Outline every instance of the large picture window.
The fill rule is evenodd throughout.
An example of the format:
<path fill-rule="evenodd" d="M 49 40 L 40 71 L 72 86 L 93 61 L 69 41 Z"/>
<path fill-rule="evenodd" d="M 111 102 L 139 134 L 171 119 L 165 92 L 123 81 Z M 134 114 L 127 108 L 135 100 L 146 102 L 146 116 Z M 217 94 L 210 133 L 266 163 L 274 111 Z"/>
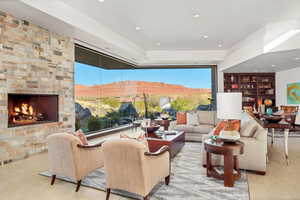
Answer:
<path fill-rule="evenodd" d="M 201 110 L 209 110 L 214 108 L 211 104 L 213 81 L 213 72 L 212 68 L 171 68 L 149 69 L 107 69 L 96 66 L 84 64 L 77 62 L 75 65 L 75 87 L 76 109 L 76 129 L 80 128 L 87 134 L 93 132 L 129 124 L 138 119 L 149 118 L 153 119 L 157 118 L 163 113 L 169 114 L 171 120 L 176 120 L 176 113 L 180 111 Z"/>

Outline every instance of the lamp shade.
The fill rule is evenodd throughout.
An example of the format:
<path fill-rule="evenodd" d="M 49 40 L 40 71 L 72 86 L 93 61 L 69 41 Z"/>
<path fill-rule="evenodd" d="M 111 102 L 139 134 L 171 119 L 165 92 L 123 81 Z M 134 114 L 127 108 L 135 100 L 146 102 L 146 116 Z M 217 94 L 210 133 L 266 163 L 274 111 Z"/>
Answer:
<path fill-rule="evenodd" d="M 242 93 L 217 93 L 217 118 L 220 119 L 224 119 L 228 120 L 233 119 L 241 119 L 242 115 Z"/>

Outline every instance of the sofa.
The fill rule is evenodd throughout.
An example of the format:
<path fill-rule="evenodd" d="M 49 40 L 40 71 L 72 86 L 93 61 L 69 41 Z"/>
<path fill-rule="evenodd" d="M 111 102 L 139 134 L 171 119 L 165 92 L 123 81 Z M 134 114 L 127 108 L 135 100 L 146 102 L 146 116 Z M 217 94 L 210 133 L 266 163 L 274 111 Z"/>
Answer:
<path fill-rule="evenodd" d="M 241 170 L 242 169 L 253 171 L 259 174 L 263 175 L 266 173 L 267 153 L 267 131 L 258 123 L 256 119 L 249 115 L 248 113 L 244 112 L 241 122 L 241 130 L 240 132 L 241 136 L 240 141 L 244 142 L 244 152 L 239 158 L 239 162 Z M 212 165 L 223 165 L 223 156 L 217 155 L 212 155 Z M 206 152 L 202 144 L 202 163 L 204 167 L 206 164 Z M 214 131 L 213 129 L 208 135 L 203 135 L 202 141 L 204 141 L 210 138 L 211 134 L 212 136 Z"/>
<path fill-rule="evenodd" d="M 206 135 L 213 130 L 217 121 L 215 115 L 216 111 L 200 111 L 196 110 L 198 111 L 191 111 L 186 113 L 191 113 L 196 114 L 197 118 L 196 117 L 197 122 L 191 124 L 188 120 L 186 124 L 178 124 L 177 121 L 172 121 L 169 128 L 170 130 L 183 131 L 184 131 L 186 135 L 185 134 L 186 141 L 197 141 L 201 142 L 202 140 L 202 135 Z"/>

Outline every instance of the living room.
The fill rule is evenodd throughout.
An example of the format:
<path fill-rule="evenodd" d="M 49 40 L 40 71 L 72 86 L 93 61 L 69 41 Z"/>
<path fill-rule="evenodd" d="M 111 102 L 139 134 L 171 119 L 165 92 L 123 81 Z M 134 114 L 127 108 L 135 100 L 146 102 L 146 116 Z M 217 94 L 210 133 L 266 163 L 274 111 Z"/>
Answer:
<path fill-rule="evenodd" d="M 173 1 L 155 2 L 133 0 L 129 2 L 114 0 L 57 0 L 53 1 L 14 0 L 0 2 L 0 166 L 0 193 L 6 199 L 167 199 L 300 199 L 298 184 L 300 128 L 299 106 L 300 102 L 299 86 L 300 62 L 300 2 L 295 0 L 289 1 L 256 0 L 240 2 L 233 1 L 221 2 L 190 1 L 182 2 Z"/>

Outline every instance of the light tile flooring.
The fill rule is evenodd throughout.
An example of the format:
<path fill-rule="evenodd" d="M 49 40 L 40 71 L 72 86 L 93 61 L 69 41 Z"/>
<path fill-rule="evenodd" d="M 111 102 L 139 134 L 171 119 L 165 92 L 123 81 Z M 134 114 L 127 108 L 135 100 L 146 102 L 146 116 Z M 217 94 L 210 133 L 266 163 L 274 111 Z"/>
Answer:
<path fill-rule="evenodd" d="M 4 167 L 0 167 L 0 199 L 7 200 L 86 200 L 105 199 L 105 192 L 100 191 L 93 189 L 82 187 L 78 193 L 75 192 L 75 186 L 76 185 L 57 180 L 54 186 L 50 186 L 50 179 L 46 177 L 40 176 L 37 174 L 42 171 L 47 170 L 48 166 L 47 154 L 43 153 L 24 160 L 17 161 L 6 165 Z M 290 166 L 287 167 L 283 156 L 282 145 L 283 143 L 281 139 L 276 140 L 273 148 L 270 148 L 270 161 L 267 175 L 263 176 L 254 174 L 249 174 L 248 177 L 251 200 L 300 200 L 300 139 L 296 139 L 290 138 Z M 111 200 L 127 199 L 115 195 L 111 195 Z M 114 135 L 114 137 L 118 137 L 118 135 Z"/>

